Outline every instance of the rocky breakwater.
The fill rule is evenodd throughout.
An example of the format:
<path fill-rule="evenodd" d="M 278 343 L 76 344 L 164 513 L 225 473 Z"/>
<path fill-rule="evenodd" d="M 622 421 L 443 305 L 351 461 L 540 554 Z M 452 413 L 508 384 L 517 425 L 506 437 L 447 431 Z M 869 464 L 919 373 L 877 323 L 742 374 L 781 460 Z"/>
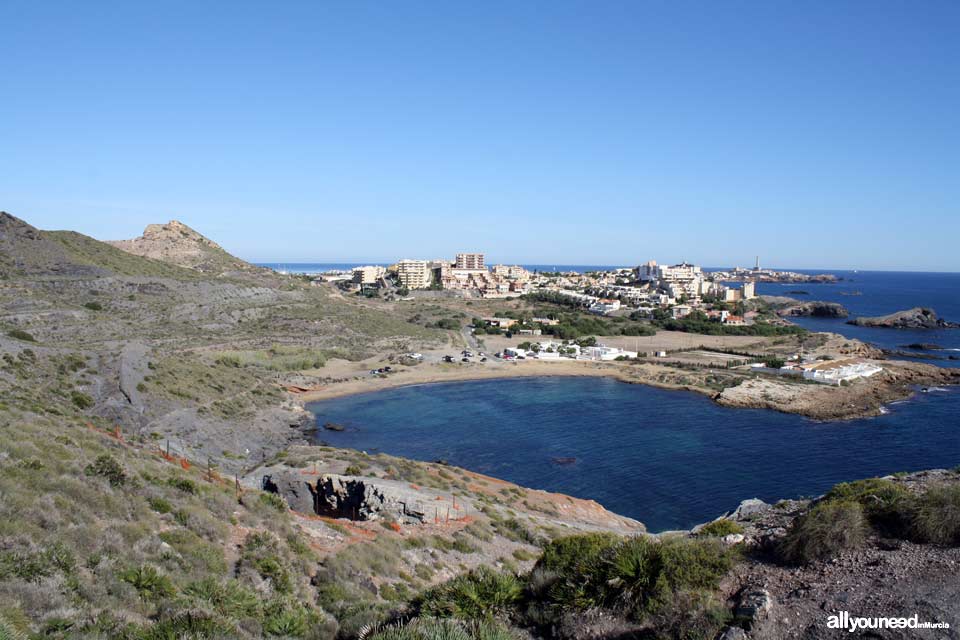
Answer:
<path fill-rule="evenodd" d="M 950 322 L 938 317 L 934 309 L 923 307 L 916 307 L 911 309 L 899 311 L 884 316 L 868 317 L 859 317 L 848 321 L 848 324 L 866 327 L 903 329 L 935 329 L 960 328 L 960 323 Z"/>

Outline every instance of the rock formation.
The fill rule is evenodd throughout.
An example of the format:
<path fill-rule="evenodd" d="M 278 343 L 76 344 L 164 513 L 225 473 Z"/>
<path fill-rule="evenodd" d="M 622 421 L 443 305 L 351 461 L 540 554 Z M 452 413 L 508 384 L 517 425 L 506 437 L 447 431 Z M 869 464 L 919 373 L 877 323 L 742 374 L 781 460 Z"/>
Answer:
<path fill-rule="evenodd" d="M 131 240 L 108 241 L 108 243 L 131 254 L 154 259 L 213 275 L 221 275 L 236 272 L 260 271 L 260 269 L 226 252 L 221 246 L 176 219 L 164 224 L 151 224 L 146 227 L 142 236 Z"/>
<path fill-rule="evenodd" d="M 849 321 L 848 324 L 867 327 L 907 329 L 928 329 L 959 328 L 960 324 L 946 321 L 938 317 L 934 309 L 922 307 L 916 307 L 911 309 L 895 312 L 884 316 L 870 317 L 859 317 Z"/>
<path fill-rule="evenodd" d="M 808 302 L 803 302 L 778 310 L 779 315 L 785 317 L 791 316 L 795 317 L 804 316 L 831 318 L 844 318 L 848 317 L 849 313 L 845 307 L 838 303 L 822 301 L 810 301 Z"/>

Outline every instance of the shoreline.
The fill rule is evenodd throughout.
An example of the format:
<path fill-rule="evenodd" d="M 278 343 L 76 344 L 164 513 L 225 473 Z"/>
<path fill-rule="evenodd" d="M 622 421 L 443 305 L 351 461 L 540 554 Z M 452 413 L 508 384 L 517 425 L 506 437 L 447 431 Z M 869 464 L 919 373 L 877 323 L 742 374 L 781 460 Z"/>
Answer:
<path fill-rule="evenodd" d="M 666 390 L 694 392 L 706 396 L 715 403 L 728 408 L 764 409 L 793 414 L 820 421 L 839 421 L 880 416 L 888 403 L 912 398 L 916 386 L 960 385 L 960 371 L 907 361 L 882 361 L 887 373 L 882 379 L 869 379 L 847 387 L 790 382 L 775 378 L 740 376 L 741 380 L 735 386 L 719 389 L 689 383 L 697 374 L 710 375 L 709 370 L 694 372 L 652 363 L 628 364 L 608 362 L 544 362 L 532 361 L 519 364 L 499 364 L 485 368 L 478 364 L 429 365 L 425 370 L 418 367 L 400 370 L 383 377 L 360 378 L 326 385 L 291 394 L 301 405 L 348 396 L 428 384 L 533 377 L 606 377 L 630 384 L 641 384 Z"/>

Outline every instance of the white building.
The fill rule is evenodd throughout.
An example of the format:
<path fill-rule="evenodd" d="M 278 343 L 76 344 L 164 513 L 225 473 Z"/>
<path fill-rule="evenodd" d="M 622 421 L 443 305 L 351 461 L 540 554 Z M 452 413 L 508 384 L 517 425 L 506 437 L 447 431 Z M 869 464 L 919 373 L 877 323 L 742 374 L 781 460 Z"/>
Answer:
<path fill-rule="evenodd" d="M 386 271 L 385 267 L 372 265 L 370 266 L 362 266 L 353 268 L 352 273 L 352 278 L 354 283 L 362 285 L 372 285 L 377 283 L 385 275 Z"/>
<path fill-rule="evenodd" d="M 602 315 L 606 315 L 615 312 L 621 308 L 621 304 L 620 300 L 614 299 L 601 299 L 594 303 L 589 308 L 590 312 Z"/>
<path fill-rule="evenodd" d="M 836 361 L 825 361 L 798 365 L 804 379 L 811 380 L 826 384 L 840 385 L 842 382 L 862 378 L 870 377 L 882 371 L 881 366 L 857 360 L 838 360 Z"/>
<path fill-rule="evenodd" d="M 432 282 L 432 271 L 428 267 L 427 261 L 406 259 L 400 261 L 397 265 L 397 272 L 398 278 L 403 286 L 409 289 L 424 289 L 429 287 Z"/>
<path fill-rule="evenodd" d="M 621 357 L 626 358 L 636 358 L 639 352 L 633 351 L 629 351 L 614 347 L 608 347 L 601 344 L 596 346 L 581 347 L 577 360 L 607 361 L 614 360 Z"/>
<path fill-rule="evenodd" d="M 703 275 L 700 267 L 686 263 L 669 266 L 659 266 L 658 275 L 661 285 L 669 291 L 672 297 L 677 298 L 685 295 L 690 298 L 699 297 Z"/>

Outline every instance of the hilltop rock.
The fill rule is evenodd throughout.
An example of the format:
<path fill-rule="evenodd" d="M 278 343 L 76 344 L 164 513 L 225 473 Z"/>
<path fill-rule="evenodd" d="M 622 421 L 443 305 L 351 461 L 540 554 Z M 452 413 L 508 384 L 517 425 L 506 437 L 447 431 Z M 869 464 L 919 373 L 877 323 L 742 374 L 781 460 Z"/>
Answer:
<path fill-rule="evenodd" d="M 870 317 L 861 317 L 848 321 L 848 324 L 867 327 L 906 329 L 926 329 L 959 328 L 960 324 L 946 321 L 938 317 L 934 309 L 922 307 L 916 307 L 911 309 L 895 312 L 884 316 Z"/>
<path fill-rule="evenodd" d="M 804 316 L 830 318 L 846 318 L 849 314 L 848 310 L 842 305 L 838 303 L 822 301 L 810 301 L 808 302 L 803 302 L 778 310 L 778 315 L 785 317 L 791 316 L 796 317 Z"/>
<path fill-rule="evenodd" d="M 237 272 L 244 273 L 265 273 L 269 271 L 250 264 L 226 252 L 221 246 L 179 221 L 173 220 L 165 224 L 151 224 L 146 227 L 142 236 L 129 240 L 109 241 L 108 243 L 131 254 L 150 258 L 212 275 L 226 275 Z"/>

